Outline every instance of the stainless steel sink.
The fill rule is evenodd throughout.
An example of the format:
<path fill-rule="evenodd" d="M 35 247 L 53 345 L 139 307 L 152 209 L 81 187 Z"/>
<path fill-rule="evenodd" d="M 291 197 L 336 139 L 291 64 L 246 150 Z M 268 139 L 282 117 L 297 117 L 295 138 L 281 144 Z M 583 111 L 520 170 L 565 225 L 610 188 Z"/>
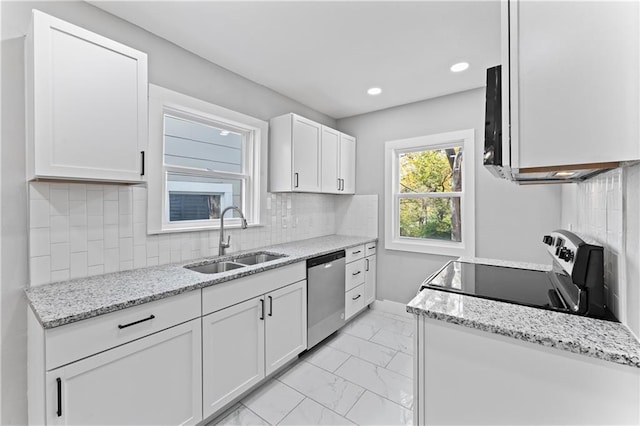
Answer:
<path fill-rule="evenodd" d="M 263 252 L 254 253 L 248 254 L 234 258 L 233 257 L 233 261 L 241 264 L 248 265 L 253 265 L 270 261 L 286 257 L 285 255 Z"/>
<path fill-rule="evenodd" d="M 185 268 L 198 272 L 206 274 L 212 274 L 224 272 L 245 267 L 246 265 L 241 264 L 227 261 L 219 262 L 193 266 L 185 266 Z"/>
<path fill-rule="evenodd" d="M 286 257 L 286 255 L 277 254 L 265 252 L 254 252 L 226 260 L 214 261 L 208 264 L 196 265 L 186 265 L 185 268 L 204 274 L 213 274 L 220 273 L 262 263 Z"/>

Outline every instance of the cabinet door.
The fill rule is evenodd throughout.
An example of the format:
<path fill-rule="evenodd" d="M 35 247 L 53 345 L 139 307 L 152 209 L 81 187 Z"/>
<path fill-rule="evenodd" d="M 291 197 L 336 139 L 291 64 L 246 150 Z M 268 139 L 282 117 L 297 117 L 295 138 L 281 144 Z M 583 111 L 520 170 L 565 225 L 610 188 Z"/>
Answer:
<path fill-rule="evenodd" d="M 320 174 L 321 148 L 321 125 L 310 120 L 294 115 L 292 126 L 293 130 L 292 134 L 293 156 L 293 181 L 292 183 L 293 191 L 308 192 L 321 192 Z"/>
<path fill-rule="evenodd" d="M 47 425 L 172 425 L 195 424 L 202 420 L 201 322 L 197 319 L 115 348 L 51 371 L 46 374 L 47 388 Z"/>
<path fill-rule="evenodd" d="M 322 193 L 339 193 L 341 188 L 339 160 L 340 152 L 340 132 L 322 125 L 322 166 L 321 170 L 322 188 Z"/>
<path fill-rule="evenodd" d="M 142 181 L 141 171 L 142 163 L 141 152 L 146 148 L 147 130 L 147 56 L 143 53 L 101 36 L 40 12 L 33 11 L 33 35 L 30 41 L 28 86 L 33 90 L 28 99 L 34 104 L 29 107 L 32 128 L 29 132 L 29 157 L 31 177 L 137 182 Z"/>
<path fill-rule="evenodd" d="M 356 140 L 352 137 L 341 133 L 340 138 L 340 177 L 342 180 L 342 193 L 351 194 L 355 194 L 356 158 Z"/>
<path fill-rule="evenodd" d="M 368 305 L 374 301 L 376 296 L 376 255 L 372 255 L 365 258 L 365 304 Z"/>
<path fill-rule="evenodd" d="M 307 282 L 304 280 L 266 294 L 266 344 L 265 348 L 266 368 L 267 375 L 294 358 L 307 348 Z"/>
<path fill-rule="evenodd" d="M 253 386 L 265 377 L 264 348 L 264 297 L 257 297 L 203 317 L 203 352 L 202 356 L 203 372 L 203 414 L 205 418 L 217 411 L 233 399 Z"/>

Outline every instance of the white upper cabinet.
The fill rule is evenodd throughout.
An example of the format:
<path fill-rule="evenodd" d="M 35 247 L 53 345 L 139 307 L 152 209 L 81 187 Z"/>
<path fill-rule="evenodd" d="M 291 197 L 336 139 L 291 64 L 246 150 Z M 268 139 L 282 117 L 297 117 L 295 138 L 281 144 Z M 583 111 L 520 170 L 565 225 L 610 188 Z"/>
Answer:
<path fill-rule="evenodd" d="M 510 102 L 510 120 L 505 120 L 504 139 L 511 125 L 512 164 L 519 169 L 528 168 L 624 161 L 640 159 L 639 114 L 639 58 L 640 44 L 638 34 L 640 4 L 636 2 L 520 2 L 511 0 L 502 4 L 502 61 L 503 103 Z"/>
<path fill-rule="evenodd" d="M 321 192 L 320 162 L 321 157 L 321 125 L 305 118 L 294 114 L 286 114 L 286 115 L 274 118 L 270 122 L 271 127 L 270 134 L 270 192 Z"/>
<path fill-rule="evenodd" d="M 295 114 L 287 114 L 270 120 L 270 160 L 269 164 L 270 176 L 269 191 L 274 192 L 304 192 L 346 194 L 355 194 L 355 138 Z"/>
<path fill-rule="evenodd" d="M 34 10 L 32 24 L 26 43 L 27 87 L 27 171 L 29 179 L 64 179 L 96 181 L 139 182 L 143 180 L 144 151 L 147 143 L 147 55 L 141 52 L 56 18 Z"/>
<path fill-rule="evenodd" d="M 355 138 L 322 125 L 322 193 L 351 194 L 355 194 Z"/>

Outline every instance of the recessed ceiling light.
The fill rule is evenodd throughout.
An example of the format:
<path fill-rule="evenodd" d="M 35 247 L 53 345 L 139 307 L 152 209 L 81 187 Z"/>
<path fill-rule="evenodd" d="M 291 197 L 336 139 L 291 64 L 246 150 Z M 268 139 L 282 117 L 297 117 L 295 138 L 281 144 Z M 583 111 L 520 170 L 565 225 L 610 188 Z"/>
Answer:
<path fill-rule="evenodd" d="M 469 68 L 469 63 L 465 62 L 459 62 L 461 63 L 457 63 L 451 66 L 450 69 L 453 72 L 460 72 L 465 70 Z"/>
<path fill-rule="evenodd" d="M 382 91 L 382 89 L 378 87 L 371 87 L 373 88 L 369 88 L 367 92 L 370 95 L 379 95 Z"/>

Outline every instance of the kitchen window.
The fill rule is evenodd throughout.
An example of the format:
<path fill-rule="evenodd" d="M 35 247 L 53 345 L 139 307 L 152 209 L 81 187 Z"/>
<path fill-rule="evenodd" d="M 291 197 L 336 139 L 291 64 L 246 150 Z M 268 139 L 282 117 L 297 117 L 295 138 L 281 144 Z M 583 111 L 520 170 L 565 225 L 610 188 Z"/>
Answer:
<path fill-rule="evenodd" d="M 151 233 L 214 229 L 219 228 L 221 212 L 228 206 L 238 206 L 251 226 L 259 223 L 261 185 L 266 183 L 260 176 L 260 165 L 267 132 L 267 123 L 207 102 L 156 86 L 150 85 L 149 104 L 150 125 L 148 159 L 148 228 Z M 225 218 L 225 225 L 240 226 L 239 214 L 233 210 Z"/>
<path fill-rule="evenodd" d="M 389 249 L 452 256 L 475 256 L 474 179 L 474 130 L 459 131 L 392 141 L 385 143 L 385 248 Z"/>

